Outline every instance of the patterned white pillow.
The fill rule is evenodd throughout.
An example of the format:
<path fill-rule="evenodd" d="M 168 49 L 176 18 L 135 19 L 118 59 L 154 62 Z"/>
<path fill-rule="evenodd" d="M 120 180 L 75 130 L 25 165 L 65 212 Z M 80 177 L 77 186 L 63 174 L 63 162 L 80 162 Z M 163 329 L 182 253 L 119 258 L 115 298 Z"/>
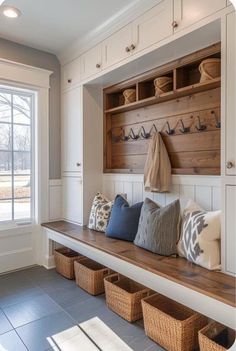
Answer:
<path fill-rule="evenodd" d="M 98 192 L 95 197 L 93 201 L 90 213 L 88 228 L 91 229 L 103 232 L 105 232 L 107 226 L 109 221 L 112 208 L 113 204 L 114 201 L 111 201 L 106 198 L 102 193 Z"/>
<path fill-rule="evenodd" d="M 191 200 L 190 200 L 183 212 L 182 227 L 180 239 L 178 243 L 178 252 L 180 256 L 185 257 L 192 262 L 210 270 L 220 270 L 220 249 L 221 227 L 221 211 L 213 211 L 209 212 L 205 211 L 198 205 Z"/>

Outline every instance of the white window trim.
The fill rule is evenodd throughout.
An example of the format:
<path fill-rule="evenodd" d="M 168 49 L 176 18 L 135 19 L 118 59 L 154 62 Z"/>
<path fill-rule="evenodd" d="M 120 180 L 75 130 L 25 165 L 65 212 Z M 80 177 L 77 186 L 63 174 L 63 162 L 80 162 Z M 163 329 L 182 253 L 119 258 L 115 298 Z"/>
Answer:
<path fill-rule="evenodd" d="M 3 59 L 0 59 L 0 83 L 7 85 L 36 91 L 36 102 L 35 131 L 35 154 L 36 158 L 35 163 L 35 217 L 36 225 L 40 225 L 41 223 L 49 220 L 49 87 L 50 89 L 49 80 L 50 76 L 53 72 L 51 71 L 19 63 Z M 10 223 L 8 227 L 0 226 L 0 230 L 5 230 L 10 228 L 14 229 L 14 223 Z M 15 228 L 19 228 L 17 225 Z"/>

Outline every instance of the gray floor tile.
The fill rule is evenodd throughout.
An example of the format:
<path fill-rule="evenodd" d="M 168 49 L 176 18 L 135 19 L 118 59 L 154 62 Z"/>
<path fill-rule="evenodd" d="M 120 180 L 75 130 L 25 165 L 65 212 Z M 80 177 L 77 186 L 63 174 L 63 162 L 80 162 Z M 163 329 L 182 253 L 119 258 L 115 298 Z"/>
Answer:
<path fill-rule="evenodd" d="M 69 287 L 56 287 L 52 285 L 52 286 L 45 289 L 44 290 L 49 296 L 61 306 L 64 307 L 69 307 L 76 304 L 84 301 L 90 298 L 92 296 L 88 294 L 88 293 L 81 289 L 74 283 L 74 284 Z"/>
<path fill-rule="evenodd" d="M 44 318 L 21 327 L 17 328 L 16 330 L 19 335 L 27 347 L 28 351 L 42 351 L 50 349 L 53 345 L 53 341 L 51 338 L 52 336 L 65 330 L 70 328 L 76 324 L 66 313 L 62 312 Z"/>
<path fill-rule="evenodd" d="M 133 350 L 138 351 L 150 351 L 165 351 L 145 335 L 142 335 L 130 341 L 128 344 Z"/>
<path fill-rule="evenodd" d="M 97 311 L 101 310 L 100 309 L 105 307 L 105 303 L 104 299 L 94 297 L 90 297 L 90 298 L 85 300 L 85 301 L 80 302 L 68 307 L 63 308 L 71 315 L 73 319 L 80 323 L 81 322 L 85 321 L 95 316 L 96 316 Z"/>
<path fill-rule="evenodd" d="M 5 294 L 4 296 L 0 297 L 0 307 L 3 308 L 16 304 L 21 303 L 25 301 L 27 301 L 36 297 L 43 294 L 44 292 L 41 288 L 37 287 L 19 287 L 18 290 L 14 290 L 14 292 L 8 293 L 8 295 Z"/>
<path fill-rule="evenodd" d="M 53 314 L 60 312 L 61 308 L 46 294 L 43 294 L 27 301 L 21 303 L 15 304 L 9 307 L 3 308 L 3 310 L 9 320 L 14 327 L 15 328 L 44 317 Z"/>
<path fill-rule="evenodd" d="M 19 337 L 14 330 L 1 335 L 0 336 L 0 350 L 7 351 L 27 351 L 27 349 Z"/>
<path fill-rule="evenodd" d="M 13 327 L 12 326 L 3 312 L 3 311 L 0 310 L 0 334 L 3 334 L 13 329 Z"/>

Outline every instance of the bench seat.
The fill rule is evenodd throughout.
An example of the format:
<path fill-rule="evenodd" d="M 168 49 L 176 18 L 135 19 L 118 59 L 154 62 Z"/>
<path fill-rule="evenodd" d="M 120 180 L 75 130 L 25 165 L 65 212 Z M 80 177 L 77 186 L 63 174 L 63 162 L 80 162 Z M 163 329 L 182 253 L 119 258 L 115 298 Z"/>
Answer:
<path fill-rule="evenodd" d="M 42 226 L 47 230 L 59 233 L 67 238 L 90 247 L 97 249 L 110 255 L 117 258 L 134 266 L 139 267 L 146 271 L 153 273 L 155 276 L 162 277 L 168 280 L 207 296 L 224 304 L 234 308 L 236 307 L 235 294 L 235 278 L 231 276 L 218 272 L 209 271 L 188 261 L 184 258 L 166 257 L 155 254 L 138 247 L 129 242 L 108 238 L 102 233 L 64 221 L 59 221 L 42 224 Z"/>

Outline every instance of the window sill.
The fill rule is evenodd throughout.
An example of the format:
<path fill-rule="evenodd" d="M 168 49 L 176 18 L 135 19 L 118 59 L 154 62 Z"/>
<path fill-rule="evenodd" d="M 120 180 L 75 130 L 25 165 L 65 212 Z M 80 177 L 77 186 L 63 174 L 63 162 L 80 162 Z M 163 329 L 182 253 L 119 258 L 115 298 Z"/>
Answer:
<path fill-rule="evenodd" d="M 20 232 L 24 231 L 28 231 L 34 228 L 35 226 L 34 222 L 30 221 L 24 223 L 22 222 L 14 222 L 4 223 L 0 224 L 0 233 L 3 232 L 19 231 Z"/>

